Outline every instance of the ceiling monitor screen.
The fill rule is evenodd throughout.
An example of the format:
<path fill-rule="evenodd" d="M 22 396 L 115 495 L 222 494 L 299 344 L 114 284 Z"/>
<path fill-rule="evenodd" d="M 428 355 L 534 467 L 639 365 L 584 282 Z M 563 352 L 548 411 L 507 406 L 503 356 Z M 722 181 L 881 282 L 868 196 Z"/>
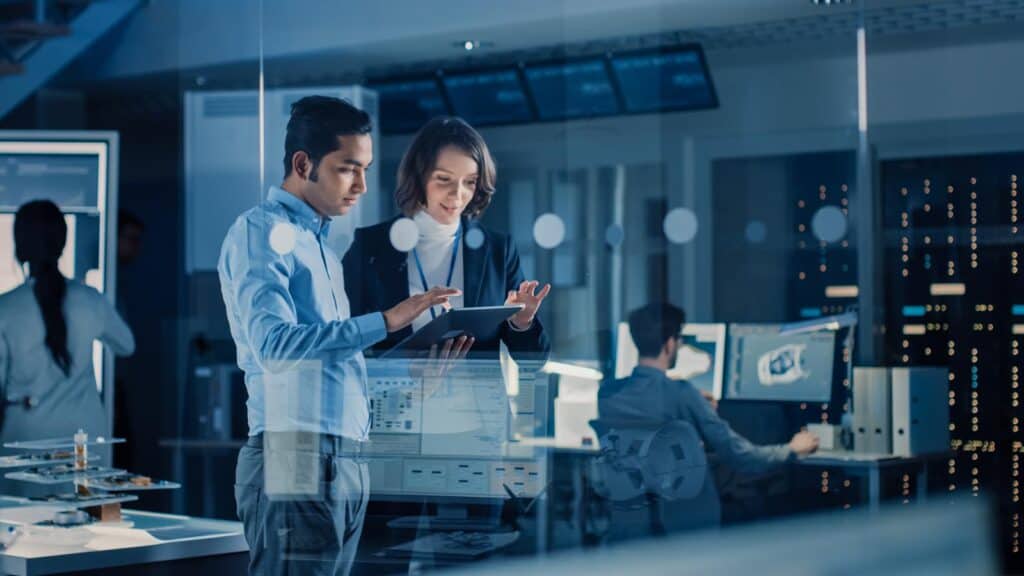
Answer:
<path fill-rule="evenodd" d="M 533 115 L 517 71 L 514 68 L 468 74 L 455 74 L 443 77 L 443 84 L 454 112 L 471 124 L 478 126 L 531 122 Z"/>
<path fill-rule="evenodd" d="M 619 113 L 619 105 L 604 59 L 589 59 L 587 60 L 527 65 L 524 72 L 527 84 L 536 106 L 539 118 L 544 121 L 613 115 Z"/>
<path fill-rule="evenodd" d="M 644 113 L 675 110 L 691 110 L 715 108 L 719 105 L 702 50 L 698 45 L 691 45 L 670 51 L 656 51 L 618 55 L 611 59 L 612 70 L 622 95 L 625 108 L 627 113 Z"/>
<path fill-rule="evenodd" d="M 378 84 L 373 84 L 369 87 L 378 94 L 380 113 L 379 121 L 381 132 L 388 134 L 399 134 L 415 132 L 432 118 L 451 114 L 435 78 L 431 77 L 390 82 Z"/>

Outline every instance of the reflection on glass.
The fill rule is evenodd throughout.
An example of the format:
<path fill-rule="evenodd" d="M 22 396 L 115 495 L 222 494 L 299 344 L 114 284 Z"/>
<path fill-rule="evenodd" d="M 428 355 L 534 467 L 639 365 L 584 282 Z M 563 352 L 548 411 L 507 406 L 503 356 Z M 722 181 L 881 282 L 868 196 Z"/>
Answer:
<path fill-rule="evenodd" d="M 542 215 L 537 218 L 534 224 L 533 231 L 534 240 L 541 248 L 548 249 L 553 249 L 559 246 L 565 238 L 566 231 L 564 221 L 556 214 L 548 213 Z"/>
<path fill-rule="evenodd" d="M 625 239 L 625 233 L 622 227 L 617 224 L 613 224 L 606 229 L 605 236 L 605 241 L 607 245 L 613 248 L 619 247 Z"/>
<path fill-rule="evenodd" d="M 749 222 L 745 230 L 745 237 L 748 242 L 752 244 L 760 244 L 764 242 L 767 236 L 767 228 L 763 221 L 758 220 L 754 220 Z"/>
<path fill-rule="evenodd" d="M 283 256 L 289 254 L 294 250 L 296 243 L 296 232 L 293 225 L 286 223 L 277 223 L 271 228 L 269 241 L 272 249 L 278 254 Z"/>
<path fill-rule="evenodd" d="M 546 483 L 542 457 L 528 446 L 519 447 L 519 436 L 533 437 L 547 429 L 547 388 L 543 379 L 538 378 L 539 363 L 519 363 L 512 376 L 508 376 L 497 359 L 460 361 L 442 374 L 431 373 L 428 360 L 371 360 L 367 362 L 368 385 L 372 417 L 369 450 L 372 495 L 377 499 L 418 496 L 430 496 L 432 501 L 456 501 L 460 498 L 506 499 L 508 489 L 520 497 L 537 496 Z M 519 392 L 513 396 L 508 393 L 513 387 Z"/>
<path fill-rule="evenodd" d="M 697 217 L 693 211 L 687 208 L 675 208 L 666 215 L 663 224 L 663 230 L 669 241 L 675 244 L 686 244 L 693 240 L 697 233 L 698 229 Z"/>
<path fill-rule="evenodd" d="M 389 230 L 389 239 L 393 247 L 400 252 L 409 252 L 415 248 L 419 240 L 419 230 L 417 225 L 411 218 L 399 218 L 391 226 Z"/>
<path fill-rule="evenodd" d="M 466 233 L 465 241 L 467 248 L 475 250 L 479 249 L 483 246 L 485 239 L 484 233 L 478 227 L 471 227 Z"/>
<path fill-rule="evenodd" d="M 838 207 L 833 205 L 829 205 L 821 207 L 817 210 L 812 218 L 811 227 L 814 234 L 821 241 L 827 243 L 833 243 L 837 242 L 845 237 L 847 232 L 847 221 L 846 216 L 842 210 Z"/>

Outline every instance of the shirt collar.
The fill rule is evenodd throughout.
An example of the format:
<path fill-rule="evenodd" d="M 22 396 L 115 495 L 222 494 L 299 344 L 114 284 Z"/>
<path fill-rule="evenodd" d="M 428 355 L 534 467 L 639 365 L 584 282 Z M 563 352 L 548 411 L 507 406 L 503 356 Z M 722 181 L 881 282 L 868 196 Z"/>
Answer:
<path fill-rule="evenodd" d="M 310 206 L 304 201 L 287 191 L 277 186 L 271 186 L 268 195 L 268 200 L 282 205 L 291 213 L 294 221 L 318 235 L 325 236 L 329 231 L 331 219 L 322 217 Z"/>
<path fill-rule="evenodd" d="M 664 372 L 653 367 L 642 365 L 637 365 L 633 371 L 633 376 L 640 376 L 660 378 L 664 378 L 666 377 Z"/>

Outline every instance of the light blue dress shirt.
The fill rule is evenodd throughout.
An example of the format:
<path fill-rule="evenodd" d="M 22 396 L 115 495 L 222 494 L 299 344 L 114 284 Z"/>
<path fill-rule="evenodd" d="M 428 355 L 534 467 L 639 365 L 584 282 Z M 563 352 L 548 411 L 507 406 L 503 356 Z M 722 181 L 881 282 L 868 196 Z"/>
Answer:
<path fill-rule="evenodd" d="M 325 243 L 331 219 L 320 217 L 308 204 L 288 192 L 273 186 L 265 202 L 241 215 L 230 228 L 222 246 L 218 270 L 232 336 L 236 344 L 238 365 L 245 373 L 250 436 L 265 431 L 299 431 L 323 433 L 365 440 L 369 427 L 369 404 L 366 386 L 366 369 L 362 350 L 386 338 L 385 320 L 379 311 L 351 319 L 340 259 Z"/>

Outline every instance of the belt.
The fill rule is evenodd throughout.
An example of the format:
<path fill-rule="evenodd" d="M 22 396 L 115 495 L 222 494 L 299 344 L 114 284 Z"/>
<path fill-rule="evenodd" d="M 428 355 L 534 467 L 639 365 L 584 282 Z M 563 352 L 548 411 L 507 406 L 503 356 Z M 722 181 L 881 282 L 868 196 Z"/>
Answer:
<path fill-rule="evenodd" d="M 261 432 L 248 437 L 246 445 L 253 448 L 289 451 L 317 452 L 324 455 L 354 457 L 359 457 L 368 451 L 369 442 L 325 433 L 293 431 L 295 432 Z"/>

